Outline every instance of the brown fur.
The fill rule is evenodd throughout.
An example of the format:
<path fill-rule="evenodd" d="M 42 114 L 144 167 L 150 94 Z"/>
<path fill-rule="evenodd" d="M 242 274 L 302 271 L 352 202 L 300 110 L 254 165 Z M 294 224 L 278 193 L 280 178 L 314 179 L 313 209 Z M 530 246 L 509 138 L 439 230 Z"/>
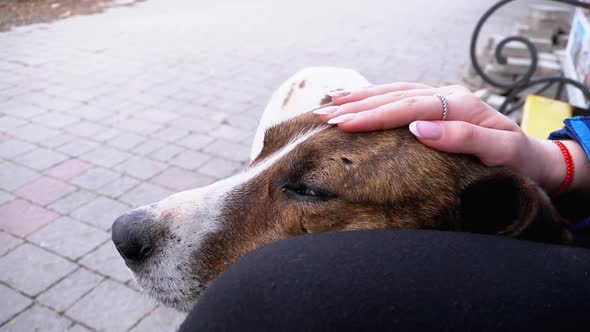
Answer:
<path fill-rule="evenodd" d="M 303 234 L 343 230 L 389 228 L 411 228 L 452 230 L 499 234 L 547 242 L 567 242 L 570 234 L 556 222 L 557 216 L 547 197 L 532 181 L 505 168 L 489 168 L 470 156 L 445 154 L 432 150 L 421 144 L 405 129 L 400 129 L 359 134 L 346 133 L 335 127 L 316 134 L 238 191 L 229 193 L 231 205 L 224 206 L 222 219 L 224 224 L 221 230 L 208 238 L 198 253 L 199 271 L 207 271 L 205 281 L 211 281 L 230 264 L 249 252 L 271 242 Z M 256 165 L 300 134 L 323 125 L 313 114 L 305 114 L 267 130 L 263 150 L 252 164 Z M 297 194 L 291 189 L 303 187 L 323 193 L 319 199 Z"/>

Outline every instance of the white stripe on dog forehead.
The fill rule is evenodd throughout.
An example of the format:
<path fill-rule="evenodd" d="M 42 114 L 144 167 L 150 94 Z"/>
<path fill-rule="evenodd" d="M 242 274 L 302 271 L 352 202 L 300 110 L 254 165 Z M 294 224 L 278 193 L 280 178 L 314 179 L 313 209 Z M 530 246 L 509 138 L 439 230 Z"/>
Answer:
<path fill-rule="evenodd" d="M 332 126 L 321 126 L 304 133 L 293 139 L 283 147 L 253 167 L 245 171 L 220 182 L 219 184 L 223 183 L 222 187 L 224 191 L 232 189 L 247 182 L 271 167 L 273 165 L 295 149 L 298 146 L 303 143 L 316 134 Z"/>

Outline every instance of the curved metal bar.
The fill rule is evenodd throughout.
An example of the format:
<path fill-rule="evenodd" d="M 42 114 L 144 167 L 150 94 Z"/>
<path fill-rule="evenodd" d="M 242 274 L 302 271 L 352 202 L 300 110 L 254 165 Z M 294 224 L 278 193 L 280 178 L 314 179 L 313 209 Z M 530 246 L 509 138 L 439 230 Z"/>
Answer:
<path fill-rule="evenodd" d="M 590 90 L 587 89 L 585 85 L 577 81 L 564 77 L 547 77 L 538 79 L 528 82 L 528 84 L 519 86 L 512 89 L 507 96 L 505 101 L 501 106 L 499 110 L 502 113 L 507 114 L 510 112 L 504 112 L 511 100 L 521 92 L 526 89 L 536 85 L 546 83 L 547 85 L 540 90 L 544 90 L 548 88 L 553 84 L 557 83 L 570 84 L 574 86 L 580 90 L 584 95 L 587 101 L 590 101 Z"/>
<path fill-rule="evenodd" d="M 500 107 L 498 111 L 503 114 L 509 114 L 517 110 L 523 106 L 525 102 L 525 99 L 519 100 L 516 104 L 512 105 L 509 109 L 506 109 L 510 103 L 511 99 L 516 97 L 517 94 L 512 95 L 512 94 L 507 96 L 505 101 L 504 102 Z M 558 82 L 551 82 L 547 83 L 539 89 L 533 93 L 537 95 L 542 93 L 547 90 L 552 86 Z"/>
<path fill-rule="evenodd" d="M 496 59 L 499 64 L 507 64 L 507 58 L 503 54 L 504 47 L 510 42 L 517 41 L 523 43 L 527 48 L 531 57 L 531 64 L 524 75 L 518 80 L 510 84 L 503 84 L 496 81 L 490 80 L 494 82 L 489 84 L 495 85 L 498 87 L 508 87 L 520 85 L 525 84 L 532 78 L 534 74 L 537 70 L 538 62 L 538 51 L 535 45 L 531 41 L 526 38 L 519 36 L 512 36 L 504 39 L 500 41 L 496 47 L 495 51 L 495 55 Z M 502 86 L 498 85 L 501 84 Z"/>
<path fill-rule="evenodd" d="M 476 25 L 471 38 L 470 49 L 470 56 L 472 65 L 476 73 L 489 85 L 506 90 L 507 99 L 499 110 L 505 110 L 507 106 L 518 93 L 534 85 L 550 82 L 561 82 L 561 84 L 571 84 L 578 88 L 585 96 L 586 100 L 590 102 L 590 92 L 587 87 L 577 81 L 561 77 L 550 77 L 532 80 L 538 66 L 538 51 L 534 44 L 527 38 L 520 36 L 512 36 L 502 39 L 495 48 L 495 60 L 500 64 L 507 64 L 507 59 L 503 54 L 504 49 L 507 44 L 513 42 L 518 42 L 525 45 L 531 59 L 531 63 L 526 72 L 514 82 L 501 82 L 493 79 L 484 72 L 477 60 L 477 42 L 482 28 L 492 14 L 493 15 L 498 9 L 515 0 L 501 0 L 485 12 Z M 590 9 L 590 3 L 572 0 L 551 0 L 553 1 L 583 8 Z"/>

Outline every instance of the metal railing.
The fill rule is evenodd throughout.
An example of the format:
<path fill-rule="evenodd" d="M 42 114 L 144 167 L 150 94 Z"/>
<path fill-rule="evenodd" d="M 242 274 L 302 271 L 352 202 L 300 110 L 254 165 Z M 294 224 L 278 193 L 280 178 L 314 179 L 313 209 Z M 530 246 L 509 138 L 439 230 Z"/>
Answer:
<path fill-rule="evenodd" d="M 504 0 L 498 2 L 484 13 L 477 23 L 474 30 L 471 38 L 470 53 L 471 62 L 474 70 L 486 83 L 494 87 L 505 90 L 504 94 L 506 98 L 503 104 L 500 106 L 499 111 L 504 114 L 508 114 L 521 107 L 523 102 L 515 102 L 517 96 L 525 90 L 540 85 L 540 89 L 533 93 L 539 94 L 545 91 L 555 84 L 558 84 L 558 86 L 555 98 L 559 99 L 563 92 L 564 85 L 569 84 L 574 86 L 582 92 L 587 102 L 590 102 L 590 90 L 582 83 L 572 79 L 563 76 L 552 76 L 532 79 L 537 71 L 539 59 L 539 52 L 536 46 L 527 38 L 523 36 L 510 36 L 505 38 L 498 42 L 495 48 L 494 53 L 495 60 L 500 64 L 507 64 L 507 57 L 503 55 L 504 48 L 508 43 L 517 42 L 524 44 L 526 47 L 531 60 L 530 65 L 524 74 L 518 78 L 513 82 L 502 82 L 495 80 L 485 73 L 478 61 L 476 52 L 477 43 L 482 27 L 490 17 L 500 8 L 515 0 Z M 571 0 L 550 0 L 553 1 L 583 8 L 590 9 L 590 3 Z"/>

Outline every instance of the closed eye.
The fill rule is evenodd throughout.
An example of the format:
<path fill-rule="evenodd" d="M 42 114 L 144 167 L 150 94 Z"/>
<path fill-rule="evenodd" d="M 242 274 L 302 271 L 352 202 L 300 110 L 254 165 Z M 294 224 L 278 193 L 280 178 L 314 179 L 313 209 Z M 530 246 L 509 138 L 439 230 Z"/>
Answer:
<path fill-rule="evenodd" d="M 291 198 L 300 200 L 311 201 L 323 201 L 332 199 L 336 197 L 335 195 L 319 189 L 311 187 L 301 183 L 295 184 L 287 184 L 283 186 L 283 192 Z"/>

